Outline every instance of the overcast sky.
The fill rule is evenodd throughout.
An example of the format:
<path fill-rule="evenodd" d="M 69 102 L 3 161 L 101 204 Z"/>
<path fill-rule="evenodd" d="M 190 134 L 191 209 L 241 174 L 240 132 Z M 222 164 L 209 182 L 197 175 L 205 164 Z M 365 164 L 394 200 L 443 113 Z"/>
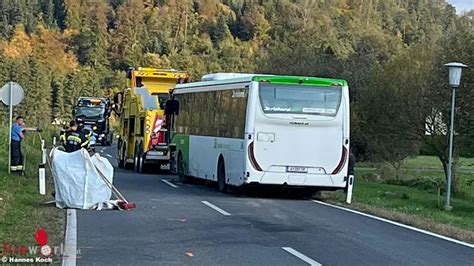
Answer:
<path fill-rule="evenodd" d="M 474 0 L 449 0 L 447 1 L 456 7 L 457 14 L 464 10 L 469 10 L 474 9 Z"/>

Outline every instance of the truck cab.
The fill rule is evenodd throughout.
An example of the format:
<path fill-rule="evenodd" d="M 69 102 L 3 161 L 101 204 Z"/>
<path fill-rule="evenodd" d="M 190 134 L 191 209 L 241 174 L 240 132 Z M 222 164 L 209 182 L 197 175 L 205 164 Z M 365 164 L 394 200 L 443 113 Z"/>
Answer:
<path fill-rule="evenodd" d="M 98 134 L 97 135 L 97 142 L 105 146 L 111 145 L 113 138 L 109 123 L 110 110 L 110 104 L 109 100 L 105 98 L 87 97 L 80 97 L 74 109 L 74 119 L 78 124 L 82 124 L 86 127 L 94 128 L 94 133 Z"/>

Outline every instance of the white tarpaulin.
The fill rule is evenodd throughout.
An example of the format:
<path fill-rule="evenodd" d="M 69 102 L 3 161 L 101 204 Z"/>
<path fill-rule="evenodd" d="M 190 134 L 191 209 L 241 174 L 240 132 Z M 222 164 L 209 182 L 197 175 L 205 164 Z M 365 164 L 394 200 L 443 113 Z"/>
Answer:
<path fill-rule="evenodd" d="M 56 206 L 60 208 L 70 208 L 89 209 L 102 203 L 110 201 L 112 191 L 106 184 L 100 175 L 96 168 L 97 167 L 103 175 L 113 184 L 113 167 L 107 159 L 102 157 L 97 153 L 92 156 L 84 149 L 79 150 L 71 153 L 66 153 L 56 148 L 51 151 L 50 155 L 52 164 L 52 173 L 54 178 L 55 188 L 55 196 Z"/>

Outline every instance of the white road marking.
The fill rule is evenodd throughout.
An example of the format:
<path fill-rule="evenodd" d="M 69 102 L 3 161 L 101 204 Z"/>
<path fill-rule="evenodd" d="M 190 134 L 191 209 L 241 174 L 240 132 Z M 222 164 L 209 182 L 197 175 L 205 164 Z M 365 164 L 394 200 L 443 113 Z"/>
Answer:
<path fill-rule="evenodd" d="M 231 214 L 216 206 L 212 204 L 207 201 L 200 201 L 204 204 L 220 213 L 225 216 L 230 216 Z"/>
<path fill-rule="evenodd" d="M 438 238 L 455 243 L 466 246 L 472 248 L 474 248 L 474 244 L 471 244 L 455 239 L 441 235 L 428 231 L 411 226 L 397 222 L 384 218 L 372 215 L 358 211 L 331 204 L 324 202 L 316 200 L 312 200 L 313 202 L 338 209 L 353 213 L 370 218 L 374 219 L 391 224 L 397 226 L 425 234 Z"/>
<path fill-rule="evenodd" d="M 304 261 L 313 266 L 318 266 L 323 265 L 305 255 L 290 247 L 282 247 L 282 249 L 286 251 Z"/>
<path fill-rule="evenodd" d="M 105 148 L 101 148 L 100 152 L 104 152 Z"/>
<path fill-rule="evenodd" d="M 113 158 L 113 156 L 109 154 L 106 154 L 107 157 L 112 158 Z"/>
<path fill-rule="evenodd" d="M 64 253 L 62 257 L 62 266 L 76 266 L 77 238 L 77 230 L 76 209 L 68 209 L 67 212 L 66 230 L 65 235 L 65 244 Z"/>
<path fill-rule="evenodd" d="M 164 179 L 161 180 L 161 181 L 170 186 L 174 188 L 178 188 L 179 187 L 174 184 Z"/>

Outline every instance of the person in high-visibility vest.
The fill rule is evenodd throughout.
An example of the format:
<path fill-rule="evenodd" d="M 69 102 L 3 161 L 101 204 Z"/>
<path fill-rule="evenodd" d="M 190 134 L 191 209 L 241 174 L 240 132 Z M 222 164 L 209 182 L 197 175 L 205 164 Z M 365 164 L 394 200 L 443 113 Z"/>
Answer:
<path fill-rule="evenodd" d="M 67 131 L 65 135 L 65 142 L 64 147 L 66 152 L 73 152 L 87 147 L 88 143 L 87 137 L 84 134 L 78 127 L 75 121 L 71 121 L 70 126 L 71 124 L 70 130 Z"/>
<path fill-rule="evenodd" d="M 69 122 L 69 127 L 64 126 L 60 133 L 60 137 L 59 137 L 61 145 L 64 146 L 66 145 L 66 134 L 70 131 L 75 131 L 72 129 L 75 125 L 76 127 L 76 122 L 74 120 Z"/>
<path fill-rule="evenodd" d="M 80 124 L 79 128 L 83 133 L 88 141 L 88 143 L 86 147 L 83 147 L 90 151 L 95 152 L 95 148 L 92 146 L 94 146 L 96 142 L 96 137 L 95 137 L 97 134 L 93 132 L 98 129 L 96 128 L 98 127 L 94 126 Z"/>

